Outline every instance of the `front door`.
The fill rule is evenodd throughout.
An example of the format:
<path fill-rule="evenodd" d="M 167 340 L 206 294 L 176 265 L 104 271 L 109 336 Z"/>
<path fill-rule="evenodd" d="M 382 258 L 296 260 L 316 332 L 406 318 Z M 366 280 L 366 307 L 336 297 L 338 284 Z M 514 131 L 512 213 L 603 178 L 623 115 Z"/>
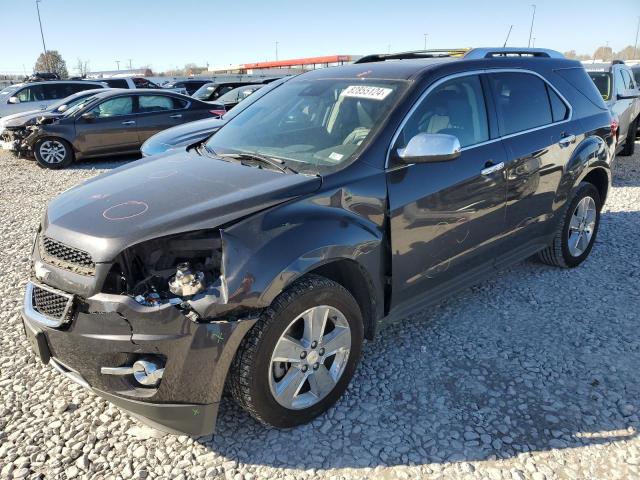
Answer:
<path fill-rule="evenodd" d="M 83 118 L 81 113 L 76 119 L 76 142 L 75 146 L 84 156 L 91 155 L 114 154 L 135 150 L 140 144 L 138 139 L 137 116 L 135 112 L 135 98 L 132 94 L 108 99 L 95 106 L 88 112 L 81 112 L 91 114 L 92 118 Z"/>
<path fill-rule="evenodd" d="M 469 283 L 492 266 L 504 228 L 506 184 L 503 168 L 506 161 L 506 153 L 500 140 L 491 138 L 484 92 L 478 75 L 468 75 L 446 81 L 432 90 L 411 113 L 392 149 L 391 164 L 387 174 L 390 216 L 390 228 L 392 263 L 392 309 L 408 304 L 424 296 L 445 294 L 459 282 Z M 394 151 L 405 146 L 412 137 L 419 133 L 441 133 L 457 136 L 462 147 L 461 156 L 451 161 L 402 165 L 393 162 Z"/>

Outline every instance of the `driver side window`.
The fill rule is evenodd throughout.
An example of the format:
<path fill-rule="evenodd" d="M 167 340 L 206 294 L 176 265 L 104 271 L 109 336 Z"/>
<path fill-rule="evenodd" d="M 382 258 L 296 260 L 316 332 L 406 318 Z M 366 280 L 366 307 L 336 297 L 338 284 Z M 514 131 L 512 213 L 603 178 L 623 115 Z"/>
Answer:
<path fill-rule="evenodd" d="M 411 115 L 401 132 L 394 148 L 404 148 L 415 135 L 422 133 L 433 134 L 437 133 L 453 135 L 457 137 L 462 148 L 489 140 L 489 134 L 487 114 L 481 83 L 478 75 L 470 75 L 449 80 L 435 88 L 421 103 Z"/>
<path fill-rule="evenodd" d="M 130 95 L 126 97 L 120 97 L 108 100 L 96 106 L 92 111 L 96 118 L 105 118 L 133 114 L 133 99 Z"/>

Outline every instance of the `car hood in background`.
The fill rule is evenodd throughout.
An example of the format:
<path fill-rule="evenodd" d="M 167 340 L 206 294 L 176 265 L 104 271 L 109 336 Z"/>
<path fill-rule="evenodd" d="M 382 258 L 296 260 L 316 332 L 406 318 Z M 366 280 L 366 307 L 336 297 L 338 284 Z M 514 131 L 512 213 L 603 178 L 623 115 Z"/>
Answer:
<path fill-rule="evenodd" d="M 44 118 L 58 118 L 62 116 L 62 114 L 49 112 L 45 111 L 31 111 L 29 112 L 25 112 L 19 115 L 13 115 L 9 117 L 3 117 L 0 121 L 0 125 L 4 127 L 21 127 L 30 124 L 35 124 L 37 119 Z"/>
<path fill-rule="evenodd" d="M 18 121 L 18 125 L 21 124 L 21 120 L 27 120 L 35 116 L 41 115 L 47 113 L 46 110 L 31 110 L 29 111 L 21 112 L 5 116 L 0 118 L 0 127 L 8 126 L 7 125 L 10 121 L 12 123 L 11 126 L 17 126 L 13 122 Z"/>
<path fill-rule="evenodd" d="M 164 152 L 171 148 L 190 145 L 196 142 L 203 140 L 225 124 L 226 120 L 214 118 L 210 118 L 191 122 L 176 126 L 162 131 L 152 136 L 142 145 L 141 150 L 144 156 L 156 155 Z"/>
<path fill-rule="evenodd" d="M 239 164 L 200 155 L 194 152 L 180 152 L 136 161 L 90 180 L 63 193 L 50 203 L 43 228 L 46 235 L 66 244 L 90 252 L 95 262 L 111 262 L 123 249 L 146 240 L 177 233 L 217 227 L 255 212 L 317 190 L 322 183 L 319 177 L 284 173 Z"/>

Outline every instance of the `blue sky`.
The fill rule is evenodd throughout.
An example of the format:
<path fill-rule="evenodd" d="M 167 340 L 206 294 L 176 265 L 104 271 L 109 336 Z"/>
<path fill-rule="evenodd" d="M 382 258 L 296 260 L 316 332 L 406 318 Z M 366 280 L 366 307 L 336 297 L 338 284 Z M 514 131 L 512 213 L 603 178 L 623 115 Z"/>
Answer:
<path fill-rule="evenodd" d="M 510 24 L 514 25 L 508 45 L 527 46 L 533 1 L 501 0 L 398 1 L 380 0 L 352 1 L 321 0 L 316 2 L 284 0 L 261 1 L 129 0 L 42 0 L 40 6 L 47 48 L 60 50 L 72 73 L 78 58 L 89 60 L 91 70 L 116 69 L 115 59 L 121 61 L 121 69 L 132 59 L 133 67 L 148 64 L 160 71 L 192 62 L 216 66 L 274 59 L 277 40 L 280 59 L 335 54 L 363 54 L 380 52 L 419 49 L 424 45 L 424 33 L 428 33 L 428 46 L 433 48 L 502 45 Z M 536 46 L 590 53 L 607 42 L 615 51 L 634 43 L 640 7 L 640 0 L 617 0 L 612 3 L 590 0 L 533 0 L 537 5 L 534 33 Z M 0 72 L 23 73 L 23 66 L 29 72 L 42 49 L 34 0 L 0 0 L 1 23 L 0 44 L 4 47 L 0 60 Z"/>

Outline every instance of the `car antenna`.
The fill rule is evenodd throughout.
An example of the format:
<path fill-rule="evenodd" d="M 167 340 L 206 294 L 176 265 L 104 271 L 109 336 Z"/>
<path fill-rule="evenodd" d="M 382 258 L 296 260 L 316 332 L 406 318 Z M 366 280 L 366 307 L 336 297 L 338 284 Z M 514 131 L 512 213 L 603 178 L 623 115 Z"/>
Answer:
<path fill-rule="evenodd" d="M 510 25 L 510 27 L 504 43 L 503 46 L 503 48 L 506 48 L 509 37 L 513 27 L 513 25 Z"/>

